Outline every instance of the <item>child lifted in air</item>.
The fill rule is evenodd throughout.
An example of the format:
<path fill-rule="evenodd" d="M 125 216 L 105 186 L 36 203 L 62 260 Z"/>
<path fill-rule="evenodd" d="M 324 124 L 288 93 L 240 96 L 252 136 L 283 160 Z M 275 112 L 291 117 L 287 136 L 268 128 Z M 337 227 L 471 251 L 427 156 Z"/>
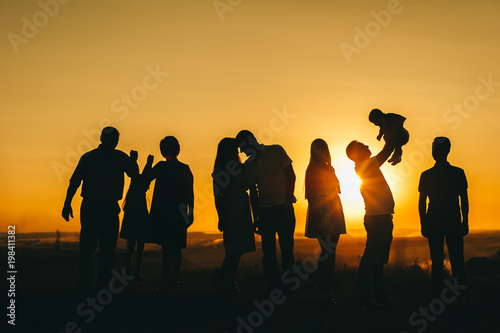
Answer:
<path fill-rule="evenodd" d="M 406 118 L 398 114 L 390 113 L 384 113 L 378 109 L 374 109 L 370 112 L 369 121 L 381 128 L 376 139 L 380 141 L 383 136 L 385 142 L 395 147 L 394 153 L 388 162 L 395 165 L 402 161 L 402 146 L 406 144 L 409 140 L 409 133 L 403 126 L 404 122 Z"/>

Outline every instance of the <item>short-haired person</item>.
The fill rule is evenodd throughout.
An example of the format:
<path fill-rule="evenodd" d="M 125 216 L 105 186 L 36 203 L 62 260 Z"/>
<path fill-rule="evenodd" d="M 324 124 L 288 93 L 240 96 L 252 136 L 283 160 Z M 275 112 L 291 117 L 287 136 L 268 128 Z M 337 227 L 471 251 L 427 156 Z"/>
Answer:
<path fill-rule="evenodd" d="M 107 127 L 102 130 L 100 138 L 101 143 L 97 148 L 82 155 L 76 168 L 70 180 L 62 213 L 63 218 L 68 222 L 70 216 L 74 217 L 71 202 L 82 181 L 83 183 L 81 192 L 82 200 L 80 215 L 81 225 L 79 248 L 79 265 L 81 277 L 81 285 L 83 293 L 89 293 L 93 287 L 94 279 L 94 271 L 92 261 L 92 257 L 98 246 L 99 251 L 97 288 L 105 288 L 109 283 L 115 259 L 115 251 L 119 228 L 119 216 L 120 208 L 117 202 L 122 198 L 124 186 L 124 172 L 130 177 L 138 176 L 137 151 L 131 151 L 129 156 L 125 153 L 116 149 L 120 135 L 117 129 L 113 127 Z"/>
<path fill-rule="evenodd" d="M 389 306 L 393 305 L 386 292 L 383 279 L 383 267 L 388 261 L 392 241 L 394 202 L 392 193 L 379 167 L 389 158 L 395 148 L 386 143 L 380 153 L 373 157 L 369 147 L 358 141 L 353 141 L 346 147 L 346 154 L 355 164 L 355 171 L 362 181 L 360 189 L 365 205 L 364 225 L 367 233 L 367 240 L 365 249 L 359 265 L 359 282 L 360 304 L 361 308 Z M 370 290 L 370 281 L 372 286 Z"/>
<path fill-rule="evenodd" d="M 463 169 L 450 165 L 447 159 L 451 146 L 450 140 L 445 137 L 438 137 L 433 140 L 432 155 L 436 163 L 431 169 L 425 171 L 421 174 L 419 186 L 419 211 L 422 235 L 428 239 L 432 264 L 432 282 L 434 291 L 439 297 L 444 286 L 443 264 L 444 256 L 444 239 L 446 239 L 453 276 L 461 286 L 466 286 L 467 282 L 464 264 L 464 251 L 463 236 L 467 235 L 469 230 L 468 218 L 469 208 L 467 188 L 468 188 L 467 180 Z"/>
<path fill-rule="evenodd" d="M 180 144 L 174 136 L 168 136 L 160 141 L 160 151 L 165 160 L 157 163 L 150 172 L 150 181 L 156 179 L 150 212 L 150 220 L 153 233 L 151 241 L 162 246 L 163 290 L 169 292 L 174 291 L 178 285 L 178 277 L 182 261 L 182 249 L 186 248 L 187 236 L 187 229 L 193 222 L 194 217 L 193 213 L 194 205 L 193 175 L 188 165 L 179 161 L 177 157 L 180 152 Z"/>
<path fill-rule="evenodd" d="M 294 194 L 295 181 L 296 177 L 292 165 L 292 161 L 281 145 L 261 145 L 250 131 L 244 130 L 237 133 L 236 140 L 241 151 L 249 157 L 243 165 L 244 174 L 249 184 L 254 221 L 261 236 L 263 255 L 263 265 L 269 291 L 282 288 L 282 276 L 279 270 L 276 255 L 276 234 L 278 235 L 282 259 L 282 267 L 284 271 L 291 270 L 294 263 L 293 247 L 294 243 L 295 217 L 293 205 L 296 201 Z M 290 296 L 289 290 L 285 288 L 285 292 Z"/>

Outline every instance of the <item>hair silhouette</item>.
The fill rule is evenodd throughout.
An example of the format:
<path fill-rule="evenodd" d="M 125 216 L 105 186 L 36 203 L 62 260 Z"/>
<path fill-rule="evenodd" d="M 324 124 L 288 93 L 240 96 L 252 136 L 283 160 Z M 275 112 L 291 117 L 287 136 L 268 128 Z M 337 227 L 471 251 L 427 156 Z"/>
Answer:
<path fill-rule="evenodd" d="M 230 138 L 225 138 L 220 141 L 218 145 L 216 158 L 214 164 L 214 171 L 217 169 L 224 170 L 227 166 L 229 162 L 234 161 L 241 162 L 238 153 L 238 148 L 237 144 L 236 139 Z"/>
<path fill-rule="evenodd" d="M 173 136 L 166 136 L 165 138 L 160 141 L 160 150 L 163 157 L 172 156 L 170 157 L 175 157 L 179 155 L 180 151 L 180 145 L 177 139 Z"/>
<path fill-rule="evenodd" d="M 310 156 L 310 160 L 309 165 L 331 165 L 331 157 L 329 149 L 327 143 L 322 139 L 316 139 L 311 143 Z"/>

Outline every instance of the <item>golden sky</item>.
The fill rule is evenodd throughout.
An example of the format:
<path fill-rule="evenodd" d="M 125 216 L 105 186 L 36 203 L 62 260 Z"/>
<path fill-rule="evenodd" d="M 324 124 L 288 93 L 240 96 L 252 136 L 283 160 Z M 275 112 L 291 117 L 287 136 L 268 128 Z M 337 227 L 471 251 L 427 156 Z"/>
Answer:
<path fill-rule="evenodd" d="M 265 144 L 278 143 L 289 153 L 297 176 L 296 197 L 297 232 L 303 232 L 307 204 L 303 197 L 304 174 L 308 162 L 310 143 L 316 138 L 324 138 L 329 144 L 335 168 L 340 179 L 348 229 L 362 228 L 363 202 L 356 187 L 353 165 L 345 156 L 345 147 L 353 138 L 367 143 L 375 154 L 383 147 L 376 139 L 378 129 L 368 122 L 368 113 L 373 108 L 405 115 L 411 141 L 404 147 L 403 162 L 397 166 L 384 165 L 382 169 L 389 181 L 396 200 L 395 228 L 419 228 L 417 187 L 420 173 L 434 165 L 430 153 L 430 142 L 436 134 L 448 136 L 452 140 L 451 163 L 464 169 L 468 178 L 471 205 L 470 222 L 472 229 L 498 229 L 497 192 L 500 187 L 498 145 L 500 138 L 500 5 L 497 0 L 459 1 L 392 0 L 388 1 L 265 0 L 169 1 L 145 0 L 136 2 L 63 0 L 19 1 L 9 0 L 0 2 L 1 111 L 0 168 L 0 231 L 6 232 L 8 224 L 16 224 L 19 232 L 79 230 L 79 213 L 68 224 L 60 216 L 68 181 L 80 155 L 97 146 L 97 132 L 110 123 L 122 132 L 118 150 L 138 150 L 141 170 L 148 154 L 154 154 L 157 162 L 161 158 L 158 143 L 166 135 L 175 135 L 181 143 L 180 160 L 190 165 L 195 177 L 195 204 L 197 211 L 192 231 L 215 231 L 217 223 L 211 191 L 211 173 L 218 141 L 243 129 L 253 131 Z M 73 209 L 78 213 L 80 197 L 74 196 Z"/>

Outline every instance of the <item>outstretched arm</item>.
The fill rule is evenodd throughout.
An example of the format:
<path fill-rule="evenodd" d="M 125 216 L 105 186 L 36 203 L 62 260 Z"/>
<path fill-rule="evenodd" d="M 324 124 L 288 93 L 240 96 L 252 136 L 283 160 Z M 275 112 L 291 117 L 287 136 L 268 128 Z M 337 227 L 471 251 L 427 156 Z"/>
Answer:
<path fill-rule="evenodd" d="M 380 166 L 387 160 L 394 150 L 395 148 L 394 146 L 386 142 L 382 150 L 376 156 L 379 166 Z"/>
<path fill-rule="evenodd" d="M 469 219 L 468 221 L 469 207 L 468 194 L 467 189 L 465 189 L 459 194 L 461 207 L 462 215 L 462 221 L 461 226 L 462 236 L 464 236 L 468 234 L 469 230 Z"/>

